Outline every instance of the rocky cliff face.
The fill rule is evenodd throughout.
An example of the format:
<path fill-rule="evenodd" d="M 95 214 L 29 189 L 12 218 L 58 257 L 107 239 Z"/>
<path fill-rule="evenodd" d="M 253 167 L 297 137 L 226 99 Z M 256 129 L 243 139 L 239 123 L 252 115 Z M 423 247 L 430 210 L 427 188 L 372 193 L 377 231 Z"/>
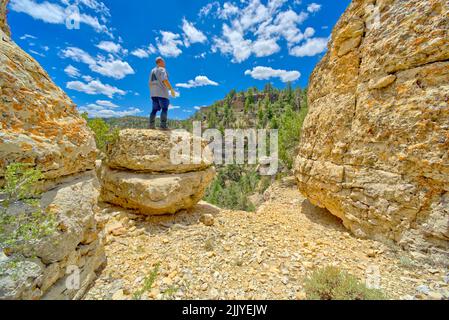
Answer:
<path fill-rule="evenodd" d="M 103 201 L 129 209 L 136 210 L 143 214 L 152 215 L 174 214 L 181 210 L 191 208 L 203 198 L 206 189 L 215 176 L 215 171 L 211 161 L 198 161 L 198 164 L 194 164 L 194 158 L 190 155 L 183 159 L 184 164 L 173 164 L 170 155 L 175 146 L 174 140 L 169 132 L 163 132 L 155 130 L 122 130 L 120 134 L 118 140 L 108 147 L 108 159 L 99 169 L 99 176 L 102 184 L 101 197 Z M 187 133 L 182 139 L 192 146 L 193 140 L 191 135 Z M 206 147 L 205 141 L 200 147 Z"/>
<path fill-rule="evenodd" d="M 0 169 L 0 181 L 7 164 L 15 162 L 20 162 L 32 164 L 41 170 L 47 179 L 55 179 L 95 168 L 96 150 L 94 139 L 85 122 L 79 115 L 74 104 L 64 92 L 54 84 L 43 68 L 31 57 L 23 51 L 12 41 L 6 33 L 0 31 L 2 40 L 0 44 Z M 6 1 L 2 1 L 0 14 L 5 14 Z M 0 15 L 0 25 L 5 19 L 5 15 Z M 0 28 L 5 31 L 7 26 Z"/>
<path fill-rule="evenodd" d="M 0 0 L 0 30 L 1 30 L 8 36 L 10 36 L 10 32 L 9 27 L 6 20 L 6 7 L 9 1 L 10 0 Z"/>
<path fill-rule="evenodd" d="M 65 299 L 80 298 L 95 276 L 95 272 L 104 261 L 104 255 L 102 241 L 94 215 L 96 210 L 99 184 L 95 172 L 96 147 L 92 133 L 87 129 L 85 121 L 79 116 L 73 103 L 62 90 L 53 83 L 47 74 L 36 61 L 22 50 L 10 39 L 5 14 L 7 1 L 1 0 L 0 5 L 0 184 L 5 170 L 9 164 L 19 162 L 26 163 L 43 171 L 45 178 L 42 185 L 41 207 L 43 211 L 56 216 L 57 230 L 53 235 L 39 241 L 35 245 L 14 270 L 8 270 L 0 275 L 0 299 Z M 8 258 L 0 251 L 0 269 L 4 270 L 2 263 L 8 263 Z M 75 276 L 73 286 L 67 286 L 66 280 L 71 276 Z M 8 210 L 21 210 L 20 203 L 14 203 Z"/>
<path fill-rule="evenodd" d="M 344 225 L 359 236 L 395 242 L 410 250 L 419 250 L 435 260 L 445 263 L 449 261 L 449 43 L 449 4 L 447 0 L 354 0 L 334 29 L 328 52 L 311 76 L 308 95 L 310 112 L 305 123 L 299 155 L 296 162 L 296 172 L 301 192 L 315 204 L 324 207 L 343 220 Z"/>

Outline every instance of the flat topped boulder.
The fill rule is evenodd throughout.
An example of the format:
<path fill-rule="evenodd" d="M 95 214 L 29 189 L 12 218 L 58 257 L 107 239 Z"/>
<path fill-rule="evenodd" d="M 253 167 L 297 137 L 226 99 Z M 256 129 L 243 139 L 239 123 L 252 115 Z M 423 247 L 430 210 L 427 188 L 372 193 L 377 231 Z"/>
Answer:
<path fill-rule="evenodd" d="M 121 131 L 117 140 L 108 146 L 107 151 L 107 159 L 106 163 L 109 168 L 120 170 L 128 170 L 147 173 L 183 173 L 204 170 L 212 166 L 212 162 L 199 157 L 197 162 L 193 156 L 193 152 L 184 156 L 181 164 L 173 163 L 171 157 L 171 153 L 180 141 L 188 142 L 192 147 L 195 142 L 201 145 L 201 151 L 207 146 L 206 142 L 200 138 L 195 138 L 187 132 L 183 133 L 169 131 L 147 130 L 128 129 Z"/>
<path fill-rule="evenodd" d="M 174 214 L 183 209 L 189 209 L 198 203 L 203 197 L 207 188 L 215 176 L 215 168 L 211 167 L 205 170 L 186 173 L 154 174 L 148 173 L 137 173 L 110 169 L 106 166 L 102 166 L 99 173 L 102 184 L 101 199 L 106 202 L 128 209 L 136 210 L 142 214 L 149 215 L 153 215 Z"/>

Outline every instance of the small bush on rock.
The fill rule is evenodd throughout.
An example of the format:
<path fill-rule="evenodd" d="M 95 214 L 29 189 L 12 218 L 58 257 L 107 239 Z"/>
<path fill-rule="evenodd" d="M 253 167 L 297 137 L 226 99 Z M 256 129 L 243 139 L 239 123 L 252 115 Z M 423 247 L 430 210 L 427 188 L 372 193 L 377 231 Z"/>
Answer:
<path fill-rule="evenodd" d="M 10 258 L 10 265 L 5 266 L 10 268 L 17 262 L 17 258 L 24 252 L 31 253 L 34 244 L 41 239 L 53 233 L 56 229 L 56 225 L 54 216 L 48 214 L 41 209 L 39 202 L 37 198 L 38 194 L 34 189 L 36 184 L 42 177 L 42 173 L 35 169 L 31 169 L 25 164 L 12 164 L 7 167 L 5 175 L 5 181 L 4 185 L 0 190 L 0 253 Z M 0 274 L 4 272 L 5 265 L 3 263 Z"/>

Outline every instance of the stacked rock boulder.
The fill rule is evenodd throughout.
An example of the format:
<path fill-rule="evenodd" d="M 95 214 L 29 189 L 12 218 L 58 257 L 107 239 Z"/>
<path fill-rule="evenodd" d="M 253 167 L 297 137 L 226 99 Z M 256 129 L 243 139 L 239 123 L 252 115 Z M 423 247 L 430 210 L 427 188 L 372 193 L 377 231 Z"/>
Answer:
<path fill-rule="evenodd" d="M 171 132 L 152 130 L 139 130 L 129 129 L 121 131 L 117 140 L 108 146 L 107 158 L 99 169 L 99 175 L 102 186 L 101 193 L 101 200 L 128 209 L 136 210 L 142 214 L 153 215 L 173 214 L 181 210 L 191 208 L 202 199 L 208 186 L 215 176 L 215 170 L 211 162 L 201 156 L 196 159 L 190 154 L 179 163 L 173 162 L 171 158 L 171 154 L 178 140 L 174 139 Z M 193 146 L 195 138 L 185 131 L 179 138 Z M 199 142 L 202 150 L 206 150 L 206 144 L 200 138 Z"/>
<path fill-rule="evenodd" d="M 298 158 L 295 165 L 300 191 L 315 204 L 328 210 L 343 220 L 344 225 L 357 235 L 400 244 L 404 248 L 415 253 L 417 257 L 430 258 L 436 262 L 449 264 L 449 28 L 449 8 L 447 0 L 354 0 L 333 30 L 328 52 L 313 72 L 309 85 L 308 97 L 310 111 L 304 125 Z"/>
<path fill-rule="evenodd" d="M 45 177 L 40 188 L 42 192 L 40 200 L 42 210 L 56 217 L 57 230 L 50 236 L 38 241 L 32 249 L 31 254 L 15 264 L 17 268 L 5 270 L 4 265 L 10 265 L 6 255 L 0 251 L 0 299 L 73 299 L 80 298 L 95 277 L 95 272 L 104 262 L 105 258 L 95 214 L 99 192 L 99 185 L 95 172 L 96 149 L 94 137 L 76 110 L 76 106 L 64 92 L 54 84 L 48 75 L 38 63 L 11 40 L 5 16 L 7 1 L 1 0 L 0 6 L 0 186 L 3 182 L 5 171 L 8 165 L 15 163 L 24 163 L 41 171 Z M 71 276 L 77 277 L 71 286 L 67 286 L 66 281 Z M 15 203 L 8 210 L 20 210 L 20 203 Z"/>

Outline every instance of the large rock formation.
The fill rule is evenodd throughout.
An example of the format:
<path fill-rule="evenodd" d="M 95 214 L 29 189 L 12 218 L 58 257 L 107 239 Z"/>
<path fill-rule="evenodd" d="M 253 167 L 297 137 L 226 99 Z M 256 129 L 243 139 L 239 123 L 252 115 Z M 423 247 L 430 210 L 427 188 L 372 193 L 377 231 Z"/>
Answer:
<path fill-rule="evenodd" d="M 328 52 L 311 75 L 308 95 L 310 112 L 305 122 L 296 169 L 300 190 L 315 204 L 325 208 L 343 220 L 344 225 L 357 235 L 387 241 L 391 240 L 410 250 L 418 250 L 435 260 L 445 263 L 449 262 L 449 35 L 449 5 L 447 0 L 354 0 L 334 29 Z"/>
<path fill-rule="evenodd" d="M 101 200 L 124 208 L 136 210 L 143 214 L 152 215 L 173 214 L 183 209 L 188 209 L 192 207 L 202 199 L 206 189 L 215 176 L 215 169 L 207 157 L 198 157 L 197 162 L 190 152 L 181 157 L 182 164 L 174 164 L 170 155 L 177 141 L 183 141 L 193 145 L 195 139 L 186 132 L 176 138 L 171 133 L 153 130 L 134 130 L 130 129 L 121 131 L 117 141 L 108 146 L 107 159 L 98 171 L 102 186 L 101 195 Z M 200 139 L 198 139 L 202 150 L 206 147 L 206 143 Z"/>
<path fill-rule="evenodd" d="M 54 179 L 95 168 L 96 150 L 95 141 L 84 120 L 79 116 L 75 105 L 63 91 L 55 85 L 43 68 L 31 57 L 20 49 L 9 37 L 6 33 L 2 32 L 0 38 L 1 42 L 0 61 L 0 181 L 6 167 L 10 163 L 19 162 L 32 164 L 41 170 L 47 179 Z M 0 28 L 4 17 L 6 1 L 2 1 L 0 9 Z M 1 30 L 8 29 L 6 24 Z"/>
<path fill-rule="evenodd" d="M 12 163 L 21 162 L 43 171 L 45 179 L 40 188 L 43 193 L 40 199 L 42 211 L 56 216 L 57 229 L 52 235 L 38 241 L 27 252 L 23 252 L 24 258 L 11 264 L 10 258 L 0 251 L 0 299 L 67 299 L 80 298 L 95 277 L 95 272 L 105 261 L 102 242 L 94 215 L 97 205 L 99 184 L 95 172 L 96 147 L 92 133 L 88 129 L 84 120 L 79 116 L 73 103 L 62 90 L 57 87 L 38 63 L 15 44 L 10 38 L 5 15 L 7 1 L 3 0 L 0 3 L 0 186 L 6 167 Z M 9 215 L 20 210 L 25 210 L 22 203 L 15 203 L 8 208 Z M 73 280 L 72 285 L 67 286 L 66 280 Z M 16 266 L 5 270 L 5 266 Z"/>
<path fill-rule="evenodd" d="M 10 30 L 6 20 L 6 17 L 7 5 L 9 1 L 10 0 L 0 0 L 0 30 L 2 30 L 9 38 L 10 34 Z"/>

